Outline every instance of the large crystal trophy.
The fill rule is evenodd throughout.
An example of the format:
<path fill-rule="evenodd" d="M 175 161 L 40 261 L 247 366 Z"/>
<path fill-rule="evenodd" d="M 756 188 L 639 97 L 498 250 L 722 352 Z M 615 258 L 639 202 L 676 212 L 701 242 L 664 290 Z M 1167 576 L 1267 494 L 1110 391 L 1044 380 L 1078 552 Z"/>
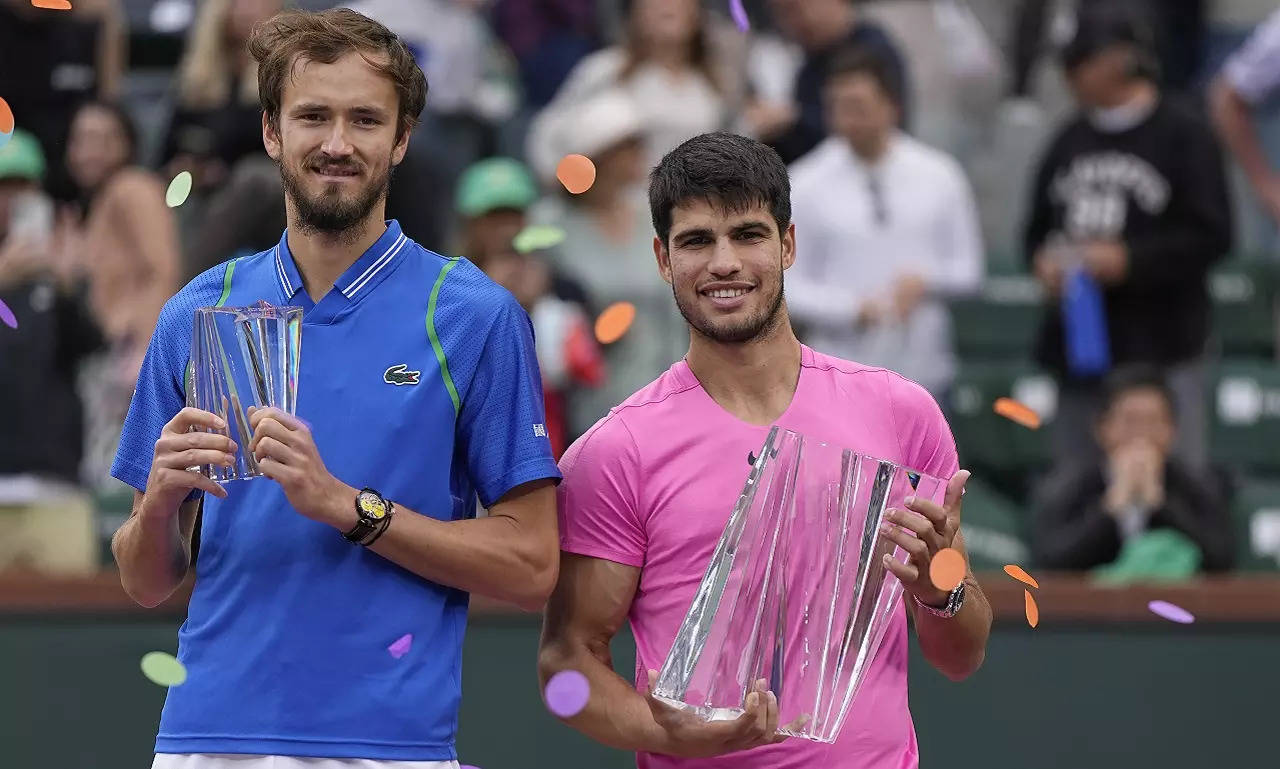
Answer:
<path fill-rule="evenodd" d="M 780 733 L 825 743 L 833 743 L 896 611 L 900 612 L 901 583 L 882 563 L 885 554 L 905 563 L 908 554 L 880 532 L 886 512 L 912 494 L 942 503 L 946 481 L 773 427 L 737 501 L 703 579 L 660 672 L 654 691 L 656 697 L 712 721 L 739 717 L 754 683 L 763 679 L 778 698 Z"/>
<path fill-rule="evenodd" d="M 302 308 L 277 307 L 261 302 L 253 307 L 206 307 L 195 310 L 189 369 L 186 378 L 186 405 L 218 414 L 228 426 L 222 433 L 232 438 L 237 447 L 234 466 L 207 465 L 199 468 L 200 472 L 219 482 L 257 477 L 262 475 L 257 462 L 247 449 L 251 438 L 247 411 L 252 407 L 274 407 L 293 415 L 296 410 L 301 334 Z"/>

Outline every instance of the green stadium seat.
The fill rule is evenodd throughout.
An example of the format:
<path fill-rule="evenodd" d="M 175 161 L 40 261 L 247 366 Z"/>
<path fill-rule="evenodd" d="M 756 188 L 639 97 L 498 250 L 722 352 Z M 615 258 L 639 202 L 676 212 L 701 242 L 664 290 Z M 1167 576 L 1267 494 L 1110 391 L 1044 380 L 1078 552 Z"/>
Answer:
<path fill-rule="evenodd" d="M 1027 564 L 1031 554 L 1023 534 L 1024 514 L 1022 508 L 999 492 L 977 474 L 967 481 L 962 514 L 962 528 L 971 568 L 982 571 L 997 570 L 1008 564 Z"/>
<path fill-rule="evenodd" d="M 1280 478 L 1263 479 L 1250 478 L 1239 480 L 1232 505 L 1232 517 L 1234 522 L 1237 554 L 1236 568 L 1240 570 L 1280 570 Z M 966 505 L 964 513 L 969 513 Z"/>
<path fill-rule="evenodd" d="M 1209 279 L 1209 290 L 1213 305 L 1213 325 L 1215 335 L 1223 355 L 1229 356 L 1273 358 L 1276 351 L 1275 339 L 1276 331 L 1275 301 L 1276 295 L 1276 268 L 1273 262 L 1254 259 L 1234 259 L 1213 269 Z"/>
<path fill-rule="evenodd" d="M 1220 363 L 1211 379 L 1209 410 L 1211 414 L 1211 456 L 1238 476 L 1250 471 L 1280 473 L 1280 367 L 1273 363 L 1263 361 L 1233 360 Z"/>
<path fill-rule="evenodd" d="M 1026 361 L 989 362 L 963 361 L 952 389 L 949 418 L 957 444 L 962 466 L 990 471 L 999 475 L 1021 475 L 1048 467 L 1051 450 L 1045 428 L 1031 430 L 994 413 L 993 404 L 998 397 L 1014 397 L 1045 417 L 1050 417 L 1056 408 L 1057 388 L 1052 378 Z"/>
<path fill-rule="evenodd" d="M 1042 292 L 1037 282 L 1027 275 L 988 276 L 979 295 L 971 298 L 953 300 L 950 305 L 952 313 L 957 353 L 963 359 L 998 359 L 1027 358 L 1031 353 L 1042 315 Z"/>

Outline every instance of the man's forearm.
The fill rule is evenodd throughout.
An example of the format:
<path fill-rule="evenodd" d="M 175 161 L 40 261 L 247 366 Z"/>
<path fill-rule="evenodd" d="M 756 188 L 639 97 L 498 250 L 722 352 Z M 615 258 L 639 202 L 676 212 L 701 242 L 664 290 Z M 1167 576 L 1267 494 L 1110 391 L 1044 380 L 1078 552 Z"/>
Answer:
<path fill-rule="evenodd" d="M 962 609 L 952 618 L 937 617 L 919 608 L 909 595 L 905 599 L 912 608 L 916 630 L 923 653 L 932 665 L 953 681 L 962 680 L 975 672 L 983 662 L 992 621 L 992 612 L 988 601 L 975 579 L 969 577 L 965 579 L 966 595 Z"/>
<path fill-rule="evenodd" d="M 603 661 L 584 648 L 567 652 L 548 645 L 543 649 L 539 661 L 540 686 L 545 687 L 551 676 L 564 670 L 576 670 L 588 678 L 590 695 L 587 705 L 579 714 L 565 720 L 569 725 L 596 741 L 613 748 L 630 752 L 665 752 L 664 734 L 654 718 L 644 696 Z"/>
<path fill-rule="evenodd" d="M 1253 186 L 1260 189 L 1273 172 L 1253 123 L 1249 107 L 1224 80 L 1217 80 L 1210 89 L 1211 112 L 1219 134 Z"/>
<path fill-rule="evenodd" d="M 113 536 L 112 551 L 120 572 L 121 582 L 127 594 L 138 603 L 149 608 L 157 605 L 169 597 L 181 583 L 188 571 L 190 552 L 182 534 L 181 519 L 188 515 L 194 517 L 196 502 L 185 503 L 177 513 L 169 515 L 156 515 L 145 509 L 147 503 L 144 498 L 132 515 Z"/>

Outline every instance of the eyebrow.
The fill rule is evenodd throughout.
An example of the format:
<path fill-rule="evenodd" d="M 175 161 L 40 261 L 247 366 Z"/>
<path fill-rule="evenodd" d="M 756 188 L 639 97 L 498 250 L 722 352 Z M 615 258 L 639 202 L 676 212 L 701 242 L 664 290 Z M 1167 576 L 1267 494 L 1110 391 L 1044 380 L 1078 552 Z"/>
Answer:
<path fill-rule="evenodd" d="M 328 113 L 333 111 L 332 107 L 326 104 L 309 102 L 296 105 L 291 109 L 291 114 L 298 114 L 306 112 L 319 112 Z M 361 105 L 349 109 L 353 113 L 363 115 L 382 116 L 387 112 L 380 107 L 365 105 Z"/>

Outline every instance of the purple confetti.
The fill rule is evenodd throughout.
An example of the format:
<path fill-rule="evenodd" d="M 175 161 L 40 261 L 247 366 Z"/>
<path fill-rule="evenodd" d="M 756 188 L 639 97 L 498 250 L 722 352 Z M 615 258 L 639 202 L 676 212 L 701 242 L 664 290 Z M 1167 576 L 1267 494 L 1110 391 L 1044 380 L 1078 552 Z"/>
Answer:
<path fill-rule="evenodd" d="M 413 638 L 412 634 L 406 634 L 389 646 L 387 650 L 394 658 L 399 659 L 409 652 Z"/>
<path fill-rule="evenodd" d="M 729 0 L 729 6 L 730 14 L 739 29 L 744 33 L 749 31 L 750 25 L 747 14 L 742 4 L 742 0 Z"/>
<path fill-rule="evenodd" d="M 589 699 L 589 684 L 584 674 L 574 670 L 566 670 L 553 675 L 548 682 L 544 691 L 544 696 L 548 709 L 559 718 L 570 718 L 581 712 L 585 707 Z"/>
<path fill-rule="evenodd" d="M 1189 624 L 1195 622 L 1195 617 L 1188 611 L 1180 607 L 1168 602 L 1160 600 L 1154 600 L 1148 603 L 1149 610 L 1161 617 L 1171 621 L 1183 624 Z"/>
<path fill-rule="evenodd" d="M 5 304 L 3 300 L 0 300 L 0 321 L 2 321 L 11 328 L 16 329 L 18 324 L 15 316 L 11 309 Z"/>

